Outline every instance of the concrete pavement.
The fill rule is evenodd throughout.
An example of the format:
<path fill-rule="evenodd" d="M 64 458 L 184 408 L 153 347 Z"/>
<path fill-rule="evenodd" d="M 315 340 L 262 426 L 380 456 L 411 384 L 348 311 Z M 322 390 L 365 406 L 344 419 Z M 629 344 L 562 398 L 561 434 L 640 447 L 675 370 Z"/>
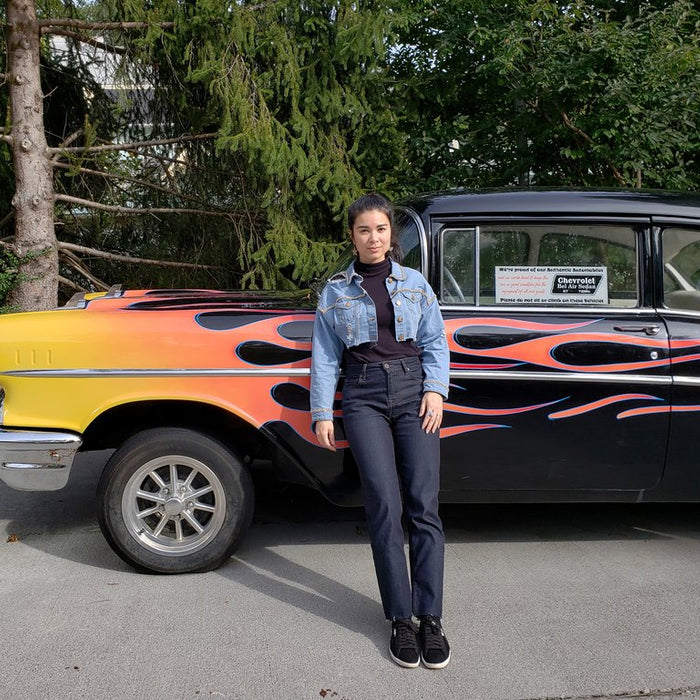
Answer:
<path fill-rule="evenodd" d="M 452 506 L 443 509 L 447 535 L 445 628 L 453 648 L 453 662 L 442 671 L 400 669 L 388 659 L 388 627 L 382 615 L 361 511 L 336 509 L 310 493 L 289 489 L 278 499 L 265 489 L 252 530 L 231 561 L 215 573 L 170 577 L 138 575 L 109 550 L 93 517 L 93 495 L 101 457 L 81 456 L 66 490 L 53 493 L 18 493 L 0 485 L 0 698 L 179 698 L 380 700 L 384 698 L 518 700 L 541 698 L 700 697 L 700 505 Z"/>

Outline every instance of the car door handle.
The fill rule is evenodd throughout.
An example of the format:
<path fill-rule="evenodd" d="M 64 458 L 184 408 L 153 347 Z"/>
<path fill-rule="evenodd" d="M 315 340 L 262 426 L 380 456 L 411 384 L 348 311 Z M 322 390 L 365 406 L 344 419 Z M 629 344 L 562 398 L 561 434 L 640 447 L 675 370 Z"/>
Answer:
<path fill-rule="evenodd" d="M 637 333 L 644 332 L 646 335 L 651 336 L 658 334 L 660 330 L 660 326 L 656 325 L 631 325 L 629 326 L 613 326 L 614 330 L 620 332 L 628 332 Z"/>

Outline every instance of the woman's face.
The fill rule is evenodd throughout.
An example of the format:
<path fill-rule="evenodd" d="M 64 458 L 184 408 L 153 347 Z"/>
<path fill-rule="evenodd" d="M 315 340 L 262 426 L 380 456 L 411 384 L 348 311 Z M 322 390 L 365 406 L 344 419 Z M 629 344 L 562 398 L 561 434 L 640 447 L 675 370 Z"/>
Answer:
<path fill-rule="evenodd" d="M 351 239 L 356 249 L 360 263 L 376 263 L 384 260 L 391 246 L 391 225 L 387 214 L 379 210 L 370 210 L 359 214 L 356 218 L 350 233 Z"/>

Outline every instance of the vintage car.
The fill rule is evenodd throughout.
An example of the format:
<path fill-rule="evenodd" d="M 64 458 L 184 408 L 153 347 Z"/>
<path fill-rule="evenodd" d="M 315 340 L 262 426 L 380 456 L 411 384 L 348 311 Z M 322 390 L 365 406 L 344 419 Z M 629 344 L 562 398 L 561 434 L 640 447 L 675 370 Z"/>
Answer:
<path fill-rule="evenodd" d="M 561 191 L 514 191 L 482 193 L 453 192 L 414 198 L 396 210 L 405 265 L 420 269 L 433 285 L 442 308 L 451 354 L 451 385 L 442 430 L 442 501 L 700 501 L 700 464 L 694 437 L 700 426 L 700 196 L 684 193 Z M 338 504 L 359 504 L 359 486 L 351 455 L 343 440 L 340 400 L 336 415 L 341 448 L 336 454 L 320 449 L 311 430 L 309 410 L 309 364 L 315 295 L 188 290 L 122 291 L 116 288 L 102 295 L 78 296 L 60 310 L 0 316 L 0 479 L 14 489 L 49 490 L 65 487 L 77 451 L 114 449 L 98 485 L 98 517 L 104 535 L 117 553 L 138 570 L 167 573 L 209 570 L 227 560 L 251 522 L 254 504 L 252 468 L 271 464 L 280 480 L 308 485 Z"/>

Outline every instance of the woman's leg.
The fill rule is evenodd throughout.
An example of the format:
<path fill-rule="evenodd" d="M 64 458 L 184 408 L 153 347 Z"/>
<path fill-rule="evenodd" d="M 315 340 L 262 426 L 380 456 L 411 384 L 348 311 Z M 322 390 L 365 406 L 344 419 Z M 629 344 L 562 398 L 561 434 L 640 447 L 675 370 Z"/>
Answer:
<path fill-rule="evenodd" d="M 416 358 L 402 362 L 403 372 L 393 373 L 389 395 L 393 399 L 390 409 L 398 472 L 403 493 L 404 511 L 408 529 L 412 592 L 412 610 L 416 616 L 433 615 L 439 618 L 442 614 L 444 559 L 444 534 L 438 511 L 438 501 L 440 478 L 440 452 L 439 433 L 427 433 L 421 428 L 422 420 L 418 415 L 423 392 L 422 385 L 422 370 Z"/>
<path fill-rule="evenodd" d="M 361 480 L 368 528 L 381 598 L 386 618 L 393 620 L 410 618 L 413 613 L 411 587 L 405 558 L 401 492 L 397 472 L 392 429 L 387 412 L 387 390 L 386 373 L 379 368 L 371 366 L 363 375 L 346 377 L 343 399 L 343 420 L 345 432 L 357 464 Z"/>
<path fill-rule="evenodd" d="M 426 434 L 420 427 L 421 420 L 416 420 L 415 409 L 408 409 L 405 414 L 395 415 L 394 435 L 399 473 L 403 490 L 404 512 L 407 521 L 412 588 L 412 609 L 415 616 L 433 615 L 439 618 L 442 614 L 444 563 L 444 535 L 441 520 L 438 513 L 439 469 L 440 458 L 438 433 Z"/>

